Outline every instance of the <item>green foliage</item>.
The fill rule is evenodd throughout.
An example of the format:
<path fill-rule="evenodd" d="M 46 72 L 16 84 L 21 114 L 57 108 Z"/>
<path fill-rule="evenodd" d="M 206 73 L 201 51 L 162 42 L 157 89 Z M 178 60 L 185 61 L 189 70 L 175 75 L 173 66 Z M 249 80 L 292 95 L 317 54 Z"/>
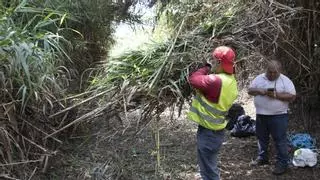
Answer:
<path fill-rule="evenodd" d="M 55 31 L 59 31 L 59 26 L 63 23 L 65 15 L 59 12 L 51 10 L 42 11 L 29 5 L 26 1 L 22 1 L 16 7 L 12 7 L 12 5 L 8 8 L 1 6 L 0 32 L 1 35 L 0 40 L 1 47 L 0 48 L 1 55 L 0 60 L 0 70 L 2 75 L 2 90 L 1 95 L 4 102 L 21 102 L 20 108 L 22 113 L 28 104 L 43 101 L 51 101 L 60 91 L 65 81 L 58 78 L 65 78 L 67 71 L 61 71 L 62 58 L 68 56 L 64 48 L 68 45 L 68 41 L 48 27 L 55 27 Z"/>
<path fill-rule="evenodd" d="M 234 21 L 235 14 L 242 10 L 238 6 L 240 1 L 229 1 L 222 3 L 216 3 L 209 1 L 205 2 L 195 1 L 172 1 L 161 9 L 160 16 L 156 29 L 168 28 L 172 29 L 171 34 L 167 36 L 168 40 L 149 44 L 148 50 L 138 50 L 127 53 L 119 57 L 110 59 L 106 66 L 106 70 L 98 77 L 93 80 L 93 87 L 121 87 L 124 83 L 129 87 L 135 87 L 147 97 L 153 97 L 158 99 L 160 103 L 164 102 L 171 103 L 187 99 L 191 96 L 191 90 L 187 80 L 189 72 L 200 66 L 210 57 L 210 53 L 214 45 L 210 41 L 210 37 L 215 37 L 227 32 L 231 32 L 231 28 Z M 156 30 L 156 33 L 160 32 Z"/>
<path fill-rule="evenodd" d="M 189 61 L 189 54 L 186 52 L 171 52 L 170 56 L 168 46 L 171 46 L 173 42 L 169 42 L 162 44 L 151 44 L 149 49 L 143 50 L 137 50 L 112 59 L 106 64 L 106 71 L 92 82 L 93 87 L 106 87 L 119 86 L 128 81 L 129 86 L 141 88 L 142 91 L 153 97 L 157 97 L 160 93 L 165 96 L 189 96 L 186 94 L 181 94 L 180 89 L 187 85 L 188 87 L 185 77 L 188 69 L 185 66 L 185 62 Z"/>
<path fill-rule="evenodd" d="M 91 79 L 91 75 L 87 70 L 96 66 L 96 64 L 105 59 L 108 53 L 109 48 L 115 43 L 112 36 L 114 32 L 114 28 L 116 24 L 122 21 L 138 21 L 138 16 L 133 15 L 127 10 L 137 1 L 123 1 L 101 0 L 76 0 L 78 1 L 70 0 L 51 0 L 45 1 L 43 0 L 44 4 L 42 8 L 55 8 L 60 11 L 67 12 L 68 19 L 66 20 L 64 29 L 60 29 L 59 33 L 72 43 L 72 52 L 69 53 L 72 63 L 67 62 L 66 66 L 72 71 L 72 80 L 78 84 L 85 82 L 79 86 L 82 87 L 86 87 L 87 79 Z M 75 87 L 73 88 L 79 91 L 83 90 Z M 80 83 L 80 77 L 82 78 Z"/>
<path fill-rule="evenodd" d="M 236 15 L 243 10 L 242 2 L 240 0 L 234 1 L 206 1 L 190 0 L 186 1 L 180 0 L 175 1 L 170 1 L 170 3 L 164 4 L 160 7 L 157 15 L 159 24 L 158 22 L 157 28 L 162 29 L 170 28 L 172 34 L 177 33 L 176 24 L 180 23 L 183 19 L 186 21 L 186 25 L 184 27 L 184 31 L 193 31 L 202 35 L 207 36 L 219 36 L 229 31 L 233 24 L 235 24 L 235 19 Z"/>
<path fill-rule="evenodd" d="M 108 48 L 113 42 L 111 35 L 113 32 L 113 22 L 136 18 L 128 13 L 128 9 L 131 4 L 126 1 L 126 3 L 116 3 L 112 1 L 94 0 L 90 1 L 84 0 L 75 1 L 69 0 L 65 1 L 59 0 L 35 0 L 33 1 L 21 0 L 19 1 L 2 1 L 0 9 L 0 27 L 1 35 L 0 39 L 1 49 L 1 72 L 3 75 L 3 88 L 13 90 L 1 92 L 5 99 L 9 101 L 21 102 L 21 112 L 30 103 L 45 100 L 52 104 L 51 100 L 58 96 L 64 95 L 62 89 L 66 85 L 70 77 L 79 79 L 79 73 L 84 72 L 87 68 L 92 67 L 94 63 L 100 61 L 106 53 Z"/>
<path fill-rule="evenodd" d="M 122 20 L 135 20 L 135 16 L 130 16 L 128 10 L 133 1 L 89 0 L 6 0 L 0 2 L 0 96 L 1 100 L 0 113 L 1 124 L 0 143 L 5 148 L 0 148 L 1 159 L 0 164 L 9 164 L 13 162 L 26 162 L 26 165 L 20 166 L 5 165 L 1 170 L 5 174 L 18 179 L 25 179 L 25 174 L 31 173 L 22 171 L 29 168 L 27 159 L 39 159 L 47 156 L 51 153 L 50 148 L 56 150 L 56 143 L 62 142 L 54 137 L 43 138 L 47 133 L 69 121 L 70 117 L 46 119 L 47 114 L 64 106 L 59 99 L 65 95 L 72 78 L 79 79 L 80 75 L 75 72 L 81 73 L 96 62 L 100 61 L 106 55 L 107 49 L 112 43 L 113 24 Z M 34 174 L 40 167 L 32 168 Z M 73 88 L 78 89 L 78 84 L 72 84 Z M 18 172 L 16 167 L 21 168 Z"/>

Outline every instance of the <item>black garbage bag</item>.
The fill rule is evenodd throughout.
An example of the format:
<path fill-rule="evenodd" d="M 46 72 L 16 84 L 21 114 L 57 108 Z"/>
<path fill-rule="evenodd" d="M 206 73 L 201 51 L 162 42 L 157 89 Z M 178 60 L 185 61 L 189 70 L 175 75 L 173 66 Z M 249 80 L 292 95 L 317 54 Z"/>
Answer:
<path fill-rule="evenodd" d="M 228 121 L 228 123 L 226 127 L 227 130 L 232 130 L 239 116 L 244 115 L 245 113 L 244 109 L 240 104 L 234 103 L 229 110 L 227 115 L 226 118 Z"/>
<path fill-rule="evenodd" d="M 231 131 L 231 136 L 238 137 L 243 137 L 254 136 L 255 134 L 256 129 L 255 120 L 251 119 L 251 117 L 247 115 L 243 115 L 239 116 L 235 124 L 234 125 L 233 129 Z"/>

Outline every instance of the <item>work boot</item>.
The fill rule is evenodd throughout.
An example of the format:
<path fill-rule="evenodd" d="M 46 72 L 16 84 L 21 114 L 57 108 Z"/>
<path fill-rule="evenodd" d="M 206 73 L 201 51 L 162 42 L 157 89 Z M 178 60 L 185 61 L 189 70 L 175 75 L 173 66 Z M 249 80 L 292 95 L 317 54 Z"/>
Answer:
<path fill-rule="evenodd" d="M 271 172 L 275 175 L 280 175 L 285 173 L 287 169 L 287 167 L 279 166 L 281 165 L 276 165 L 273 171 Z"/>
<path fill-rule="evenodd" d="M 257 166 L 268 165 L 269 163 L 269 161 L 258 158 L 257 159 L 252 161 L 250 164 L 252 166 Z"/>

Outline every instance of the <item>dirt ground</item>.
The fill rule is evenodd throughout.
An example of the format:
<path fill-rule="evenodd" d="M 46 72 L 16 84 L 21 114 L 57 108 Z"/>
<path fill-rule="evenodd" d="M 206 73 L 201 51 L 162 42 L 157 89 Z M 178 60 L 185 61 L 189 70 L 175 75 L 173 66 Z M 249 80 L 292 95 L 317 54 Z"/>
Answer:
<path fill-rule="evenodd" d="M 196 159 L 196 139 L 195 137 L 197 126 L 186 119 L 185 114 L 187 110 L 185 109 L 180 117 L 171 119 L 169 112 L 163 115 L 159 122 L 152 121 L 142 128 L 137 126 L 137 119 L 139 111 L 130 113 L 127 122 L 125 117 L 121 125 L 118 120 L 113 120 L 101 119 L 91 122 L 92 128 L 88 135 L 80 137 L 71 137 L 69 142 L 63 147 L 57 157 L 51 160 L 51 167 L 46 174 L 38 179 L 46 179 L 89 180 L 89 179 L 100 180 L 167 180 L 194 180 L 197 172 Z M 271 173 L 274 163 L 274 149 L 271 142 L 270 148 L 271 148 L 270 156 L 273 160 L 270 165 L 259 167 L 250 167 L 249 163 L 256 157 L 257 147 L 256 137 L 240 138 L 231 137 L 228 131 L 226 134 L 226 139 L 222 147 L 219 157 L 219 165 L 222 180 L 240 180 L 244 179 L 251 180 L 270 180 L 274 179 L 285 180 L 316 180 L 320 179 L 320 165 L 312 168 L 301 168 L 291 167 L 287 173 L 281 176 L 275 176 Z M 247 97 L 238 100 L 242 102 L 247 114 L 255 118 L 252 100 Z M 159 151 L 157 151 L 156 140 L 157 134 L 155 129 L 159 129 Z"/>

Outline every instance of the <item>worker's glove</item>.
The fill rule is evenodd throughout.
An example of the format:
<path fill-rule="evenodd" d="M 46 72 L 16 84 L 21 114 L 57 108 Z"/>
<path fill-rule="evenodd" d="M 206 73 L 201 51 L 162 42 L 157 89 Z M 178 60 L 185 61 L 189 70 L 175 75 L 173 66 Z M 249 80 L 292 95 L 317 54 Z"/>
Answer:
<path fill-rule="evenodd" d="M 206 61 L 205 64 L 205 66 L 208 66 L 211 70 L 212 66 L 212 63 L 210 61 Z"/>

